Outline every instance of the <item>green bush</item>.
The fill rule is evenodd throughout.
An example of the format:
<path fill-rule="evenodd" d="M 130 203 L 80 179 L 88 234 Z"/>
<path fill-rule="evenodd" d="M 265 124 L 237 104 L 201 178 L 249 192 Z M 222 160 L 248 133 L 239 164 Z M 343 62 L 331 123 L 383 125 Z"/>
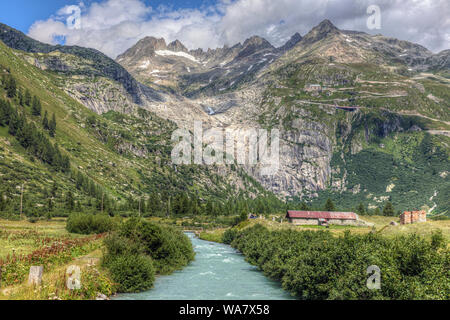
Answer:
<path fill-rule="evenodd" d="M 155 269 L 151 258 L 145 255 L 131 254 L 125 254 L 123 255 L 114 256 L 107 265 L 113 281 L 118 284 L 118 291 L 127 293 L 144 291 L 150 289 L 153 285 L 155 278 Z"/>
<path fill-rule="evenodd" d="M 439 234 L 434 234 L 431 241 L 416 235 L 387 238 L 377 234 L 353 235 L 348 232 L 343 236 L 336 237 L 327 231 L 296 231 L 292 230 L 270 231 L 258 224 L 257 226 L 243 230 L 231 244 L 244 254 L 249 262 L 259 267 L 269 277 L 281 282 L 284 288 L 300 298 L 310 300 L 341 299 L 393 299 L 400 300 L 423 299 L 450 299 L 450 251 Z M 368 277 L 365 270 L 372 265 L 378 266 L 381 271 L 381 290 L 369 290 L 366 285 Z"/>
<path fill-rule="evenodd" d="M 136 218 L 131 218 L 125 223 L 114 233 L 108 236 L 105 240 L 106 253 L 104 254 L 102 264 L 110 270 L 113 278 L 119 285 L 119 292 L 136 292 L 147 290 L 153 284 L 154 274 L 168 274 L 183 267 L 194 259 L 194 252 L 189 238 L 180 231 L 171 227 L 159 225 L 143 220 Z M 149 276 L 152 269 L 153 276 Z M 142 285 L 138 284 L 141 280 Z"/>
<path fill-rule="evenodd" d="M 108 265 L 115 257 L 125 255 L 130 255 L 143 254 L 144 252 L 142 245 L 131 240 L 125 237 L 121 236 L 117 233 L 112 233 L 105 238 L 104 242 L 105 248 L 106 246 L 107 252 L 103 256 L 103 264 Z"/>
<path fill-rule="evenodd" d="M 117 222 L 112 218 L 106 215 L 80 214 L 71 214 L 68 219 L 66 224 L 66 228 L 69 232 L 73 233 L 82 234 L 99 234 L 111 231 L 117 229 Z"/>
<path fill-rule="evenodd" d="M 238 232 L 236 229 L 232 228 L 226 230 L 223 235 L 222 241 L 224 244 L 228 244 L 228 245 L 232 243 L 235 238 L 237 237 L 238 233 Z"/>
<path fill-rule="evenodd" d="M 180 231 L 174 228 L 167 226 L 162 226 L 142 220 L 136 219 L 131 219 L 123 225 L 120 231 L 120 235 L 133 241 L 140 244 L 143 252 L 153 258 L 156 267 L 159 274 L 167 274 L 179 269 L 187 264 L 194 259 L 194 252 L 190 240 Z"/>

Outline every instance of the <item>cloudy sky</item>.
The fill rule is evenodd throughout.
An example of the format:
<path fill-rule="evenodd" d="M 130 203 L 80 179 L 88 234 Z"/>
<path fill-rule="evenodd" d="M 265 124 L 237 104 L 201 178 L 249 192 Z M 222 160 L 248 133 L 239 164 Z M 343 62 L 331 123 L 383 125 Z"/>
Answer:
<path fill-rule="evenodd" d="M 230 45 L 240 42 L 253 35 L 263 36 L 276 46 L 281 45 L 297 32 L 303 35 L 325 18 L 329 19 L 340 29 L 357 30 L 375 34 L 380 33 L 384 35 L 419 43 L 435 52 L 450 48 L 450 0 L 193 0 L 189 1 L 175 0 L 170 1 L 134 0 L 89 0 L 85 1 L 55 0 L 47 9 L 43 11 L 38 19 L 29 21 L 28 35 L 38 40 L 49 43 L 64 43 L 70 45 L 78 45 L 95 48 L 114 58 L 136 43 L 140 39 L 146 36 L 164 37 L 167 41 L 180 40 L 189 48 L 214 48 L 225 44 Z M 369 16 L 367 10 L 370 5 L 378 5 L 381 11 L 381 29 L 369 30 L 367 23 Z M 74 5 L 79 7 L 80 19 L 75 19 L 78 10 Z M 40 1 L 29 0 L 30 3 L 39 3 Z"/>

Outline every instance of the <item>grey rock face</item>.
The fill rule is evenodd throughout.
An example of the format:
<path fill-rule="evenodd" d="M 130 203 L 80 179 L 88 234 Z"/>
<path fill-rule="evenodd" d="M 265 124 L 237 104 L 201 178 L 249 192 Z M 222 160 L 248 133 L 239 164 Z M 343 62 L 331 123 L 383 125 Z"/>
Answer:
<path fill-rule="evenodd" d="M 302 39 L 302 37 L 299 33 L 295 33 L 286 44 L 285 44 L 281 47 L 278 49 L 282 52 L 285 52 L 290 50 L 296 46 Z"/>
<path fill-rule="evenodd" d="M 319 25 L 314 28 L 306 35 L 304 37 L 301 41 L 303 45 L 311 44 L 315 42 L 317 42 L 330 35 L 339 33 L 340 32 L 330 21 L 326 19 L 326 20 L 322 21 Z"/>

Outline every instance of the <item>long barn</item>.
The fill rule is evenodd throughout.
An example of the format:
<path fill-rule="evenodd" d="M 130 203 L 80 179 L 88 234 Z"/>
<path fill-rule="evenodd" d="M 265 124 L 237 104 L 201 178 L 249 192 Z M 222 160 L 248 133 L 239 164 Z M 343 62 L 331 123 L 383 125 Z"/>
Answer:
<path fill-rule="evenodd" d="M 287 211 L 286 217 L 290 223 L 297 225 L 320 225 L 324 224 L 345 225 L 360 225 L 365 223 L 360 220 L 357 214 L 352 212 L 338 212 L 316 211 Z"/>

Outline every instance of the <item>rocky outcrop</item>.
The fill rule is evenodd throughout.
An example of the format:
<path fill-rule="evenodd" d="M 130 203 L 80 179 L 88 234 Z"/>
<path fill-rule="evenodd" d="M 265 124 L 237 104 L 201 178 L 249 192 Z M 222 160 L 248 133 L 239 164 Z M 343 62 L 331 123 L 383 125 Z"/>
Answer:
<path fill-rule="evenodd" d="M 327 20 L 322 21 L 319 25 L 313 28 L 309 33 L 305 35 L 301 41 L 302 45 L 308 45 L 319 41 L 325 38 L 326 37 L 340 33 L 339 29 L 334 26 L 330 20 L 326 19 Z"/>
<path fill-rule="evenodd" d="M 188 52 L 188 49 L 178 40 L 176 40 L 172 42 L 167 46 L 168 51 L 169 50 L 171 50 L 175 52 Z"/>
<path fill-rule="evenodd" d="M 242 49 L 239 53 L 237 57 L 237 59 L 241 59 L 256 53 L 263 50 L 272 50 L 275 48 L 266 40 L 258 36 L 253 36 L 245 41 Z"/>
<path fill-rule="evenodd" d="M 67 65 L 66 61 L 60 60 L 62 57 L 58 55 L 52 56 L 45 61 L 48 69 L 71 75 L 76 75 L 98 77 L 106 77 L 121 84 L 135 104 L 142 104 L 143 100 L 152 99 L 162 100 L 162 97 L 157 93 L 153 91 L 150 95 L 148 90 L 142 90 L 142 86 L 134 79 L 128 71 L 119 64 L 99 51 L 94 49 L 78 47 L 79 46 L 64 46 L 58 45 L 54 46 L 42 43 L 31 38 L 19 31 L 0 23 L 0 39 L 11 48 L 31 53 L 42 53 L 47 54 L 55 52 L 60 52 L 64 54 L 74 56 L 86 62 L 83 68 L 75 68 Z"/>
<path fill-rule="evenodd" d="M 286 52 L 290 50 L 296 46 L 302 39 L 302 37 L 299 33 L 295 33 L 290 39 L 288 42 L 287 42 L 281 47 L 278 49 L 282 52 Z"/>
<path fill-rule="evenodd" d="M 297 124 L 302 127 L 296 131 L 286 132 L 282 134 L 282 138 L 280 142 L 280 166 L 278 172 L 273 175 L 267 176 L 260 175 L 260 166 L 250 170 L 251 174 L 265 187 L 276 194 L 285 197 L 290 197 L 306 195 L 315 196 L 317 192 L 326 188 L 331 171 L 330 163 L 332 155 L 332 141 L 318 129 L 323 125 L 316 123 L 308 123 L 300 121 Z"/>

